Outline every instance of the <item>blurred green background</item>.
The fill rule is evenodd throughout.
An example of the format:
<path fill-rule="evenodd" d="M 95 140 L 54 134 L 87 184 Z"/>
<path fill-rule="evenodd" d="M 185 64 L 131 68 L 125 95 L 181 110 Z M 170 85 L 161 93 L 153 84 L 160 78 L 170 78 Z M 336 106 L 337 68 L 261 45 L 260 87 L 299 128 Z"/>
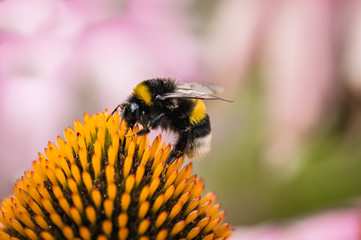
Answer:
<path fill-rule="evenodd" d="M 206 191 L 213 191 L 217 193 L 222 206 L 226 211 L 230 222 L 236 225 L 253 224 L 266 221 L 282 221 L 314 212 L 353 205 L 360 195 L 361 190 L 358 184 L 361 179 L 359 171 L 361 167 L 360 129 L 350 129 L 350 112 L 345 110 L 350 106 L 341 106 L 333 112 L 329 119 L 322 119 L 320 124 L 290 158 L 280 167 L 270 166 L 264 154 L 267 141 L 265 114 L 264 84 L 261 79 L 251 76 L 232 104 L 219 106 L 209 109 L 210 115 L 216 115 L 218 119 L 217 125 L 213 127 L 213 148 L 203 161 L 194 161 L 195 171 L 205 179 Z"/>

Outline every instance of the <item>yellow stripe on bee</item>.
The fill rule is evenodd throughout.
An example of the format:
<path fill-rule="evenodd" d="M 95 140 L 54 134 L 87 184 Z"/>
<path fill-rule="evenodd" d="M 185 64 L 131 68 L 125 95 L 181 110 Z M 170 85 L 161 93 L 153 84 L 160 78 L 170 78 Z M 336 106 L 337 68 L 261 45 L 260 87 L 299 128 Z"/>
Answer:
<path fill-rule="evenodd" d="M 197 124 L 202 120 L 205 118 L 206 114 L 206 109 L 204 104 L 202 100 L 196 99 L 194 102 L 194 107 L 189 116 L 189 119 L 192 125 Z"/>
<path fill-rule="evenodd" d="M 142 82 L 135 87 L 133 91 L 133 95 L 137 97 L 139 99 L 145 102 L 146 105 L 151 105 L 152 103 L 151 94 L 148 87 Z"/>

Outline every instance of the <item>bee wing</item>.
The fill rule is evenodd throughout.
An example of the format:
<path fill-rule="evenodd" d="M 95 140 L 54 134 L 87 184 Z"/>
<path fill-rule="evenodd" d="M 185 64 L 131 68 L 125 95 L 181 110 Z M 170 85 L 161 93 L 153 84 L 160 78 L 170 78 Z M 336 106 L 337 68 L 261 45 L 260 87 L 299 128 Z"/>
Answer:
<path fill-rule="evenodd" d="M 228 100 L 212 95 L 218 93 L 223 92 L 223 88 L 217 85 L 209 83 L 184 83 L 182 84 L 178 84 L 177 87 L 176 91 L 171 93 L 167 93 L 163 95 L 158 95 L 157 98 L 162 100 L 172 98 L 194 99 L 211 100 L 220 100 L 228 102 L 234 102 L 229 100 Z"/>
<path fill-rule="evenodd" d="M 223 92 L 224 91 L 223 87 L 220 86 L 212 83 L 203 82 L 201 83 L 182 83 L 177 85 L 177 89 L 184 90 L 190 90 L 205 94 L 218 94 Z"/>

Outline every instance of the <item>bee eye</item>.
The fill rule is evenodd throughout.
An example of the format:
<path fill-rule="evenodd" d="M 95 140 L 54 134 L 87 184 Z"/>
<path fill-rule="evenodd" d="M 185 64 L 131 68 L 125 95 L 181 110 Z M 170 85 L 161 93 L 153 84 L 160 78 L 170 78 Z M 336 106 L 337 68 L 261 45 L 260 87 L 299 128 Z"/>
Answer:
<path fill-rule="evenodd" d="M 139 105 L 135 103 L 131 103 L 130 106 L 131 112 L 134 113 L 139 107 Z"/>

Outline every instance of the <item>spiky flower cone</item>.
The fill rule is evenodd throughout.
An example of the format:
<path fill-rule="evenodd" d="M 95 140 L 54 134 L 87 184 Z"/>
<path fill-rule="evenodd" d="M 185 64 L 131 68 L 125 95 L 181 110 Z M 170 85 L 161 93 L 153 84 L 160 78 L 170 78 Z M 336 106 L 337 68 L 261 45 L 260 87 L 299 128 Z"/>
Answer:
<path fill-rule="evenodd" d="M 45 156 L 39 153 L 39 159 L 33 162 L 33 170 L 28 171 L 14 186 L 14 195 L 2 201 L 0 211 L 0 239 L 44 239 L 48 240 L 57 239 L 164 239 L 226 239 L 231 233 L 230 224 L 222 222 L 225 215 L 225 211 L 219 211 L 220 205 L 215 203 L 216 197 L 212 192 L 201 198 L 204 188 L 203 181 L 192 173 L 192 163 L 180 168 L 184 159 L 179 159 L 168 166 L 164 162 L 172 147 L 163 144 L 159 135 L 149 147 L 147 137 L 124 137 L 126 129 L 124 121 L 121 125 L 118 113 L 107 120 L 108 112 L 91 116 L 84 114 L 84 125 L 79 121 L 74 122 L 74 131 L 69 127 L 65 132 L 65 141 L 58 137 L 56 146 L 50 142 L 45 150 Z M 133 134 L 130 129 L 128 135 Z"/>

